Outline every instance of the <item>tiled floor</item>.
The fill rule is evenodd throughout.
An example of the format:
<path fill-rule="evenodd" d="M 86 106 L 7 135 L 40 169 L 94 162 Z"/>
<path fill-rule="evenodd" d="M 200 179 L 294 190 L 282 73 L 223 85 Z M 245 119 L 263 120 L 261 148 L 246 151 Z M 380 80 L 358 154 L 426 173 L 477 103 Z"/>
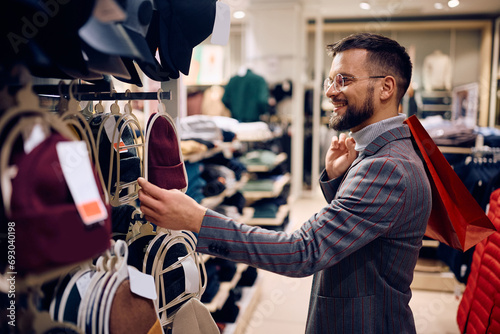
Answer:
<path fill-rule="evenodd" d="M 312 277 L 302 278 L 290 278 L 263 271 L 259 273 L 260 279 L 260 298 L 243 331 L 246 334 L 304 334 Z M 459 333 L 456 321 L 456 314 L 459 301 L 453 293 L 448 292 L 415 290 L 410 305 L 414 314 L 418 334 L 450 334 Z M 316 194 L 306 198 L 299 199 L 293 203 L 290 218 L 290 228 L 294 229 L 326 203 L 320 194 Z"/>

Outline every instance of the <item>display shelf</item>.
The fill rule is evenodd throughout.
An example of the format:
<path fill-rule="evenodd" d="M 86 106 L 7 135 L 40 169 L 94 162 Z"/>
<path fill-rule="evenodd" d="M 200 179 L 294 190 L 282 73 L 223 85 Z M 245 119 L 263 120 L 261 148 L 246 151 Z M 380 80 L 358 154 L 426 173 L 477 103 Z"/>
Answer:
<path fill-rule="evenodd" d="M 439 245 L 439 241 L 435 240 L 422 240 L 422 247 L 428 247 L 437 248 Z"/>
<path fill-rule="evenodd" d="M 465 147 L 461 147 L 443 146 L 438 146 L 438 149 L 442 152 L 440 153 L 457 154 L 472 154 L 472 148 Z"/>
<path fill-rule="evenodd" d="M 273 189 L 269 191 L 252 191 L 244 190 L 243 193 L 244 197 L 249 201 L 253 201 L 264 198 L 270 198 L 279 196 L 282 193 L 284 186 L 288 184 L 290 180 L 290 174 L 286 173 L 276 180 L 273 185 Z"/>
<path fill-rule="evenodd" d="M 247 207 L 243 209 L 243 215 L 242 222 L 248 225 L 255 226 L 281 226 L 286 218 L 290 211 L 290 206 L 286 204 L 280 206 L 277 213 L 275 218 L 253 218 L 255 209 L 251 207 Z"/>
<path fill-rule="evenodd" d="M 243 186 L 247 183 L 249 178 L 248 174 L 244 173 L 239 181 L 236 182 L 235 186 L 230 188 L 231 189 L 226 189 L 218 195 L 204 198 L 201 202 L 200 204 L 208 208 L 213 209 L 223 202 L 226 197 L 230 197 L 234 195 L 237 191 L 241 190 Z"/>
<path fill-rule="evenodd" d="M 222 334 L 240 334 L 245 333 L 248 324 L 250 323 L 251 317 L 260 299 L 261 289 L 260 277 L 257 278 L 253 286 L 249 287 L 242 288 L 242 298 L 235 304 L 240 308 L 239 314 L 235 322 L 226 325 Z"/>
<path fill-rule="evenodd" d="M 222 152 L 223 148 L 219 146 L 215 147 L 202 152 L 185 155 L 183 157 L 186 162 L 194 163 L 213 156 L 218 153 Z"/>
<path fill-rule="evenodd" d="M 411 287 L 412 289 L 436 291 L 451 292 L 455 292 L 459 290 L 463 291 L 464 285 L 457 280 L 454 274 L 445 263 L 440 260 L 432 259 L 418 258 L 414 273 L 414 278 Z M 427 241 L 433 241 L 432 239 Z"/>
<path fill-rule="evenodd" d="M 272 170 L 286 160 L 288 156 L 285 152 L 283 152 L 276 155 L 276 159 L 273 164 L 273 165 L 270 166 L 266 165 L 246 165 L 248 172 L 267 172 Z"/>
<path fill-rule="evenodd" d="M 233 141 L 231 142 L 222 142 L 215 144 L 216 146 L 207 150 L 203 152 L 196 153 L 184 155 L 183 157 L 186 162 L 194 163 L 212 157 L 217 154 L 222 152 L 226 155 L 232 156 L 233 151 L 235 150 L 238 145 L 242 145 L 237 141 Z"/>
<path fill-rule="evenodd" d="M 413 281 L 411 285 L 411 289 L 432 291 L 451 292 L 464 291 L 465 285 L 456 280 L 455 275 L 451 272 L 427 272 L 415 271 Z"/>
<path fill-rule="evenodd" d="M 238 263 L 236 267 L 236 271 L 231 281 L 227 282 L 221 282 L 217 294 L 215 295 L 210 303 L 205 303 L 205 305 L 210 312 L 214 312 L 221 309 L 229 296 L 232 289 L 236 286 L 240 279 L 242 274 L 248 267 L 248 265 L 242 263 Z"/>

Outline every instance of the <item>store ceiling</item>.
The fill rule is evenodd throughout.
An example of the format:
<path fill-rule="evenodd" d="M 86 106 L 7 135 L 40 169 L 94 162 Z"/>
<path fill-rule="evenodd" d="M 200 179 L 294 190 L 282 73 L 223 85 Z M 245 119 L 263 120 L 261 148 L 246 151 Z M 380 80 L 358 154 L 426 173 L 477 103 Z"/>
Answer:
<path fill-rule="evenodd" d="M 460 0 L 460 4 L 454 8 L 448 8 L 448 0 L 363 0 L 372 6 L 369 10 L 361 9 L 359 5 L 362 0 L 250 0 L 224 0 L 234 9 L 244 9 L 253 6 L 268 6 L 295 3 L 302 3 L 304 12 L 308 16 L 312 18 L 319 16 L 329 19 L 381 18 L 387 19 L 401 17 L 442 16 L 485 15 L 500 14 L 500 1 L 496 0 Z M 436 9 L 435 4 L 440 3 L 443 9 Z"/>

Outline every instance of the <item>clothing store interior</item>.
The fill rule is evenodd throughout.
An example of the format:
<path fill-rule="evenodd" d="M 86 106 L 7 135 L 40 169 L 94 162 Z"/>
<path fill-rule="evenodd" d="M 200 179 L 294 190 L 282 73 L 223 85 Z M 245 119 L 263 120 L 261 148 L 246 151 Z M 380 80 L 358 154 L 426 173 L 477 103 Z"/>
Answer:
<path fill-rule="evenodd" d="M 332 138 L 341 134 L 328 126 L 334 107 L 322 88 L 332 65 L 326 46 L 354 33 L 369 32 L 392 38 L 405 48 L 414 66 L 410 85 L 399 106 L 399 113 L 419 120 L 441 155 L 474 200 L 442 211 L 443 216 L 453 211 L 453 217 L 439 219 L 461 221 L 450 234 L 475 233 L 480 229 L 468 215 L 474 206 L 488 217 L 489 231 L 458 246 L 425 232 L 412 277 L 410 307 L 417 333 L 500 333 L 500 231 L 500 100 L 500 2 L 487 0 L 360 1 L 278 0 L 8 0 L 0 14 L 1 43 L 0 68 L 1 277 L 0 281 L 1 333 L 286 333 L 305 333 L 313 276 L 288 277 L 258 268 L 254 265 L 198 252 L 196 232 L 169 230 L 150 222 L 140 209 L 138 177 L 142 177 L 160 188 L 179 190 L 203 206 L 244 225 L 263 228 L 270 233 L 292 234 L 328 204 L 319 183 Z"/>

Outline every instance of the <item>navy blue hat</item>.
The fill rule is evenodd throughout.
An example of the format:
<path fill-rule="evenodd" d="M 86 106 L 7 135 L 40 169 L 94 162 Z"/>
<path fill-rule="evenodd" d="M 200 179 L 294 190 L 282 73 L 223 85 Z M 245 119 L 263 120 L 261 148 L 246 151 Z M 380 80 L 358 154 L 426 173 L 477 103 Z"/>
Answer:
<path fill-rule="evenodd" d="M 178 72 L 188 75 L 190 66 L 193 48 L 205 40 L 212 33 L 215 20 L 216 8 L 216 0 L 156 0 L 155 4 L 160 15 L 160 47 L 159 52 L 161 61 L 163 65 L 167 64 L 169 68 L 174 70 L 170 77 L 173 78 L 178 78 Z"/>
<path fill-rule="evenodd" d="M 8 10 L 0 12 L 0 45 L 2 51 L 0 57 L 2 63 L 8 63 L 15 60 L 24 62 L 34 74 L 46 77 L 58 77 L 62 78 L 80 76 L 89 78 L 89 73 L 86 63 L 81 51 L 81 41 L 78 35 L 79 28 L 84 25 L 90 16 L 94 7 L 95 0 L 79 0 L 69 1 L 62 4 L 57 1 L 48 1 L 42 2 L 35 0 L 8 0 L 4 5 Z M 96 78 L 95 73 L 90 76 Z"/>

